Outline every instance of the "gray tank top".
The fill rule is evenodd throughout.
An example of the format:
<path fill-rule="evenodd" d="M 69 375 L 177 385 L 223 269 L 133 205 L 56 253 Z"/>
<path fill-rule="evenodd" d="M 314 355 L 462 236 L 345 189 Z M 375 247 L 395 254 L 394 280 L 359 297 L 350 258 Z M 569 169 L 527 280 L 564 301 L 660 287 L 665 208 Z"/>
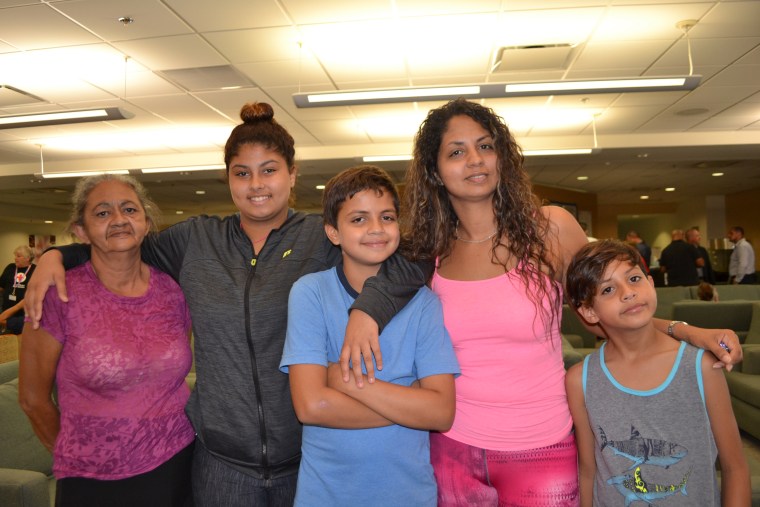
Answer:
<path fill-rule="evenodd" d="M 606 368 L 604 361 L 604 347 L 585 358 L 583 370 L 583 388 L 590 424 L 596 440 L 595 455 L 597 468 L 594 486 L 594 506 L 641 505 L 664 506 L 720 506 L 720 494 L 715 471 L 717 451 L 704 401 L 704 392 L 701 373 L 702 351 L 683 342 L 680 347 L 672 369 L 666 380 L 657 388 L 646 391 L 632 390 L 618 383 Z"/>

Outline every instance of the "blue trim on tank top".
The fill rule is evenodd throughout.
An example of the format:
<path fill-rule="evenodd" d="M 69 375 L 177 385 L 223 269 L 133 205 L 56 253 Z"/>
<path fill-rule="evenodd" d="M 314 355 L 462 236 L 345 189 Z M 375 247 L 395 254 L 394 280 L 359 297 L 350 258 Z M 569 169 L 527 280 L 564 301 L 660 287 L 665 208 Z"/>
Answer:
<path fill-rule="evenodd" d="M 604 359 L 604 351 L 606 342 L 601 345 L 599 356 L 600 364 L 603 373 L 607 378 L 615 387 L 621 391 L 632 395 L 643 396 L 650 396 L 655 395 L 663 391 L 673 380 L 680 364 L 686 346 L 686 342 L 681 342 L 678 351 L 676 359 L 667 378 L 665 380 L 661 385 L 653 389 L 645 391 L 636 390 L 625 387 L 615 379 L 607 368 Z"/>
<path fill-rule="evenodd" d="M 703 349 L 698 349 L 697 351 L 695 364 L 696 370 L 697 383 L 701 398 L 704 406 L 705 400 L 703 378 L 701 364 L 704 351 Z"/>

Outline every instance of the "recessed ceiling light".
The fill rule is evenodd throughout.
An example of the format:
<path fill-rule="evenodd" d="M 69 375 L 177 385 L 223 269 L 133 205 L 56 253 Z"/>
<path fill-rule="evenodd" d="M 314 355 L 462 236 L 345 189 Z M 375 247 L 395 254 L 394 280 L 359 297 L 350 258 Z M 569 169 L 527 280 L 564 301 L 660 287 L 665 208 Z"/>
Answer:
<path fill-rule="evenodd" d="M 579 181 L 585 181 L 589 179 L 589 177 L 587 176 L 578 176 L 577 179 Z"/>
<path fill-rule="evenodd" d="M 178 210 L 175 212 L 177 215 L 181 215 L 184 214 L 184 211 L 180 210 Z"/>
<path fill-rule="evenodd" d="M 725 174 L 721 172 L 716 172 L 711 174 L 713 175 L 711 176 L 718 177 L 722 176 Z"/>
<path fill-rule="evenodd" d="M 51 220 L 45 220 L 44 223 L 47 224 L 52 224 L 55 223 Z"/>
<path fill-rule="evenodd" d="M 197 190 L 194 192 L 198 195 L 205 195 L 206 191 L 204 190 Z"/>
<path fill-rule="evenodd" d="M 674 187 L 666 187 L 665 190 L 667 192 L 672 192 L 676 190 L 676 188 Z"/>
<path fill-rule="evenodd" d="M 325 189 L 325 185 L 319 184 L 321 185 L 316 185 L 315 189 L 316 188 L 318 190 L 323 190 Z"/>
<path fill-rule="evenodd" d="M 649 196 L 647 195 L 641 195 L 640 198 L 641 200 L 645 200 L 649 199 Z"/>

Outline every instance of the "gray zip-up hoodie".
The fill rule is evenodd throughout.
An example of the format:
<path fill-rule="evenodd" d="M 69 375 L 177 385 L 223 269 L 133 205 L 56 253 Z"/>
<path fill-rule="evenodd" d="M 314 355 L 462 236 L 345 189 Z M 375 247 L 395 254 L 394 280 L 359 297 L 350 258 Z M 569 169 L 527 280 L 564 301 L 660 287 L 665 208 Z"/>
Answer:
<path fill-rule="evenodd" d="M 239 214 L 223 218 L 204 216 L 195 217 L 147 237 L 141 247 L 144 260 L 171 275 L 181 285 L 190 309 L 193 325 L 197 382 L 186 409 L 200 441 L 209 451 L 235 468 L 259 478 L 274 478 L 296 472 L 300 458 L 301 426 L 294 413 L 287 376 L 278 370 L 285 338 L 289 290 L 293 283 L 305 274 L 327 269 L 340 262 L 341 252 L 325 237 L 322 216 L 291 211 L 285 223 L 271 232 L 259 254 L 255 255 L 250 241 L 241 228 Z M 383 327 L 426 281 L 426 271 L 396 254 L 385 263 L 379 276 L 369 279 L 354 306 L 368 313 Z"/>

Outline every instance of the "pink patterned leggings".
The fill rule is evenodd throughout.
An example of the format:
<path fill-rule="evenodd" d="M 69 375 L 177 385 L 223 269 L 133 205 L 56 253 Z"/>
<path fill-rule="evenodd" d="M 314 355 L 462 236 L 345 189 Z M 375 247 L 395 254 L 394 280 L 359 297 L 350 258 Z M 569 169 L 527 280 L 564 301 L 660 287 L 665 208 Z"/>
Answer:
<path fill-rule="evenodd" d="M 570 434 L 560 442 L 546 447 L 522 451 L 498 451 L 482 449 L 458 442 L 438 433 L 431 433 L 431 459 L 438 486 L 438 507 L 472 506 L 569 507 L 577 507 L 579 503 L 577 453 L 574 435 Z"/>

